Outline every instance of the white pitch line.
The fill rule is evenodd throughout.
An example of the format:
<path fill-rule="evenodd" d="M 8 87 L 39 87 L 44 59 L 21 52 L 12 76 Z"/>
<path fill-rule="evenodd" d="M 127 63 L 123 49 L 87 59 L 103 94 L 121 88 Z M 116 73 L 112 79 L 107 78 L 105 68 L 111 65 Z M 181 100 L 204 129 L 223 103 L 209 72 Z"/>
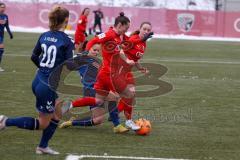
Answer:
<path fill-rule="evenodd" d="M 68 155 L 65 160 L 80 160 L 84 158 L 96 158 L 111 159 L 125 159 L 140 160 L 187 160 L 185 159 L 179 159 L 163 158 L 158 158 L 142 157 L 137 157 L 121 156 L 111 156 L 103 155 L 105 156 L 91 155 Z"/>
<path fill-rule="evenodd" d="M 28 54 L 30 55 L 24 54 L 4 54 L 4 56 L 17 57 L 30 57 L 32 55 Z"/>

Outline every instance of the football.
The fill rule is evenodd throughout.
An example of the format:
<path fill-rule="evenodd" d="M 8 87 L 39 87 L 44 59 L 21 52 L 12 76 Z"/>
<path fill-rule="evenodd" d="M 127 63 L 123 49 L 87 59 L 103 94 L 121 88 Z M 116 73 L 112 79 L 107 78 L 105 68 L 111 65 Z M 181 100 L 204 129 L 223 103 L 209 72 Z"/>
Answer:
<path fill-rule="evenodd" d="M 137 135 L 149 135 L 151 131 L 151 125 L 150 121 L 143 118 L 141 118 L 135 121 L 136 125 L 140 126 L 141 128 L 138 130 L 136 132 Z"/>

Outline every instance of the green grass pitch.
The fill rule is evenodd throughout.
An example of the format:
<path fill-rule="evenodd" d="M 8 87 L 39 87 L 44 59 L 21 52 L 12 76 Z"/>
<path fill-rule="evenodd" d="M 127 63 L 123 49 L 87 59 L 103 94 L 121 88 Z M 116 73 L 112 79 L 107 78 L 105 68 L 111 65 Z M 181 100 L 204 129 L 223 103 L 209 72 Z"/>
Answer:
<path fill-rule="evenodd" d="M 136 114 L 151 119 L 153 130 L 149 136 L 138 136 L 131 132 L 121 135 L 113 133 L 111 123 L 106 121 L 103 125 L 89 128 L 74 127 L 67 129 L 58 129 L 53 139 L 51 140 L 50 145 L 61 153 L 59 156 L 39 156 L 35 155 L 35 148 L 38 144 L 40 138 L 41 132 L 37 131 L 28 131 L 15 128 L 8 128 L 0 133 L 0 160 L 11 160 L 22 159 L 30 160 L 34 159 L 41 160 L 64 159 L 69 154 L 75 154 L 79 155 L 86 154 L 102 155 L 106 154 L 118 156 L 155 157 L 185 159 L 220 160 L 238 160 L 240 156 L 240 47 L 240 42 L 234 42 L 186 41 L 184 40 L 154 40 L 148 42 L 148 47 L 143 59 L 143 61 L 157 63 L 168 67 L 168 72 L 160 78 L 172 84 L 174 88 L 171 92 L 165 95 L 151 98 L 138 98 L 135 110 Z M 36 69 L 30 59 L 31 52 L 38 38 L 39 34 L 22 33 L 14 33 L 14 40 L 9 40 L 6 35 L 5 48 L 5 53 L 2 66 L 7 71 L 0 73 L 0 113 L 9 116 L 32 116 L 36 117 L 35 100 L 31 90 L 31 83 L 35 73 Z M 73 76 L 72 83 L 79 83 L 78 76 Z"/>

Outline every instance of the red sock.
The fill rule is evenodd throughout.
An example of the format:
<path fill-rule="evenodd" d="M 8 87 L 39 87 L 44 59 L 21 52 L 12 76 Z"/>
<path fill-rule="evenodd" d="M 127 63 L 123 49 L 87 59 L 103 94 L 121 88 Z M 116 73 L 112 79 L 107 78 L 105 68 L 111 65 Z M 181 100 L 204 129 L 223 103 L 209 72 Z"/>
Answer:
<path fill-rule="evenodd" d="M 125 106 L 125 104 L 122 99 L 121 99 L 118 104 L 118 111 L 119 113 L 123 111 Z"/>
<path fill-rule="evenodd" d="M 124 109 L 124 114 L 127 120 L 128 119 L 132 119 L 132 115 L 133 107 L 132 108 L 133 99 L 131 98 L 124 98 L 124 97 L 119 101 L 118 108 L 119 112 L 122 112 Z"/>
<path fill-rule="evenodd" d="M 80 98 L 72 102 L 73 107 L 78 107 L 91 106 L 95 106 L 96 105 L 96 101 L 95 97 L 82 97 L 84 98 Z"/>
<path fill-rule="evenodd" d="M 132 115 L 133 107 L 128 105 L 125 105 L 124 112 L 124 114 L 127 120 L 128 120 L 132 119 Z"/>

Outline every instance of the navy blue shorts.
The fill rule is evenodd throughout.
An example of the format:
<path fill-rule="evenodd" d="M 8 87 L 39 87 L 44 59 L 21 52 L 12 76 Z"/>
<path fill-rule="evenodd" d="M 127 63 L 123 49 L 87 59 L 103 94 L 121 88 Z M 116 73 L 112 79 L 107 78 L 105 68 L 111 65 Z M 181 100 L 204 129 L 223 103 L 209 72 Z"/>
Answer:
<path fill-rule="evenodd" d="M 37 74 L 35 78 L 32 83 L 32 90 L 36 98 L 36 107 L 39 112 L 47 114 L 53 113 L 55 110 L 55 100 L 57 99 L 57 95 L 56 92 L 49 87 L 47 81 L 48 83 L 48 79 L 49 78 L 40 76 Z"/>
<path fill-rule="evenodd" d="M 3 44 L 4 38 L 3 36 L 0 36 L 0 44 Z"/>

